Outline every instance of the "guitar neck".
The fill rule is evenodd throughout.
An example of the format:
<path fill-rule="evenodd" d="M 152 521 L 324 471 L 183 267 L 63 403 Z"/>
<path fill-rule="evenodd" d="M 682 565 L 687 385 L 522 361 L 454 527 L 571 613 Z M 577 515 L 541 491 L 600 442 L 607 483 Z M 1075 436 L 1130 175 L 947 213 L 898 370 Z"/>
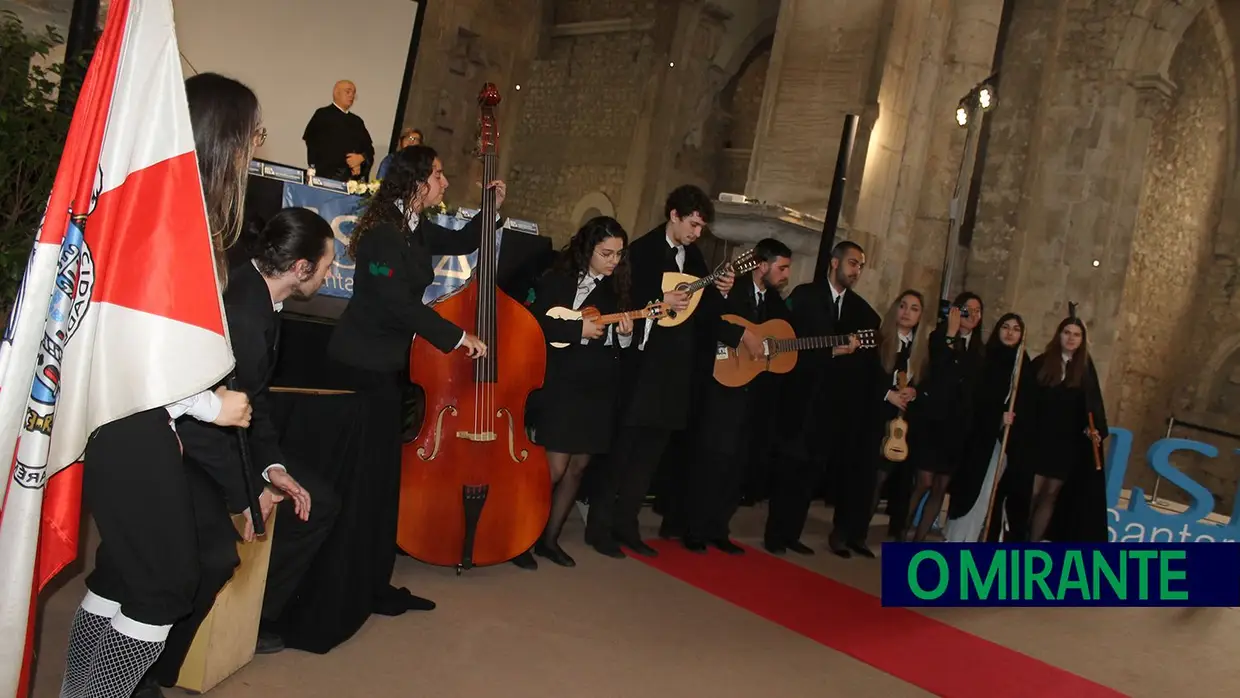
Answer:
<path fill-rule="evenodd" d="M 646 308 L 603 315 L 593 320 L 594 324 L 599 325 L 608 325 L 617 323 L 624 319 L 636 320 L 651 317 L 652 313 L 651 309 Z"/>
<path fill-rule="evenodd" d="M 849 335 L 839 335 L 835 336 L 823 336 L 774 340 L 776 350 L 783 352 L 833 348 L 839 346 L 845 346 L 849 344 Z"/>

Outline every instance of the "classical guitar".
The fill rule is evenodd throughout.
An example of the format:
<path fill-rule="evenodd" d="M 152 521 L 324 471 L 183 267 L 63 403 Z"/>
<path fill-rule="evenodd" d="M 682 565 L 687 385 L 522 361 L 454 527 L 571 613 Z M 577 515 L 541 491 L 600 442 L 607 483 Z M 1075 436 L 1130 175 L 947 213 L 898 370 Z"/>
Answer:
<path fill-rule="evenodd" d="M 755 357 L 741 346 L 734 349 L 720 345 L 717 350 L 713 374 L 716 381 L 727 387 L 739 387 L 749 383 L 762 372 L 787 373 L 795 367 L 799 351 L 822 349 L 848 345 L 851 337 L 857 338 L 861 348 L 870 349 L 877 344 L 874 330 L 865 330 L 849 335 L 824 336 L 797 338 L 790 324 L 784 320 L 774 319 L 758 324 L 752 323 L 740 316 L 728 314 L 720 317 L 725 321 L 744 327 L 763 339 L 764 355 Z"/>
<path fill-rule="evenodd" d="M 701 296 L 698 292 L 729 272 L 738 275 L 754 270 L 760 262 L 752 249 L 743 253 L 734 260 L 720 264 L 713 272 L 701 278 L 679 272 L 665 272 L 662 281 L 662 289 L 665 294 L 672 291 L 679 291 L 688 294 L 688 307 L 683 311 L 677 312 L 673 310 L 658 320 L 659 325 L 665 327 L 673 327 L 681 324 L 691 317 L 699 304 Z"/>
<path fill-rule="evenodd" d="M 574 310 L 561 306 L 557 306 L 548 310 L 545 315 L 554 319 L 574 321 L 581 320 L 589 320 L 595 324 L 604 326 L 616 323 L 625 318 L 632 320 L 647 318 L 662 318 L 670 311 L 670 307 L 664 302 L 652 302 L 642 309 L 615 313 L 604 315 L 595 307 L 586 307 L 579 310 Z M 555 342 L 549 342 L 550 346 L 559 349 L 568 347 L 571 343 Z"/>
<path fill-rule="evenodd" d="M 908 425 L 904 417 L 905 410 L 901 409 L 897 415 L 887 425 L 886 435 L 883 440 L 881 448 L 882 456 L 887 460 L 894 463 L 903 462 L 908 456 L 908 448 L 907 437 Z M 903 371 L 897 372 L 896 391 L 902 390 L 907 387 L 907 374 Z"/>

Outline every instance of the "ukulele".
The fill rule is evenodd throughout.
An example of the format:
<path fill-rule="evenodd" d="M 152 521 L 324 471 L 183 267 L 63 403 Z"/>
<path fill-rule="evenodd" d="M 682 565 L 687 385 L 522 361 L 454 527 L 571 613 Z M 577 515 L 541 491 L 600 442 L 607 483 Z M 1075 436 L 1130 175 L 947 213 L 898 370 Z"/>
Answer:
<path fill-rule="evenodd" d="M 907 438 L 908 425 L 904 417 L 905 410 L 901 409 L 895 418 L 888 422 L 886 435 L 883 440 L 881 447 L 881 454 L 887 460 L 894 463 L 900 463 L 906 460 L 908 455 L 908 447 Z M 907 374 L 903 371 L 898 371 L 896 381 L 897 391 L 902 390 L 907 387 Z"/>
<path fill-rule="evenodd" d="M 670 312 L 659 319 L 658 324 L 664 327 L 672 327 L 680 325 L 689 319 L 699 305 L 701 296 L 698 292 L 729 272 L 739 276 L 756 268 L 760 262 L 752 249 L 741 254 L 737 259 L 723 263 L 707 276 L 699 278 L 691 275 L 677 272 L 664 272 L 662 280 L 662 289 L 665 294 L 672 291 L 688 293 L 688 306 L 683 312 Z"/>
<path fill-rule="evenodd" d="M 593 307 L 586 307 L 579 310 L 574 310 L 561 306 L 557 306 L 548 310 L 545 315 L 554 319 L 571 321 L 588 320 L 597 325 L 605 326 L 616 323 L 625 318 L 632 320 L 647 318 L 664 318 L 671 308 L 664 302 L 651 302 L 644 309 L 602 315 L 598 309 Z M 559 349 L 568 347 L 572 343 L 550 342 L 550 346 Z"/>
<path fill-rule="evenodd" d="M 849 335 L 821 336 L 797 338 L 790 324 L 784 320 L 774 319 L 759 324 L 753 323 L 738 315 L 724 314 L 721 319 L 749 330 L 763 338 L 764 356 L 753 357 L 741 346 L 733 348 L 720 344 L 717 349 L 713 375 L 717 382 L 726 387 L 738 387 L 746 385 L 763 372 L 782 374 L 790 372 L 796 366 L 798 351 L 822 349 L 848 345 L 851 337 L 856 337 L 862 350 L 876 347 L 875 330 L 863 330 Z"/>

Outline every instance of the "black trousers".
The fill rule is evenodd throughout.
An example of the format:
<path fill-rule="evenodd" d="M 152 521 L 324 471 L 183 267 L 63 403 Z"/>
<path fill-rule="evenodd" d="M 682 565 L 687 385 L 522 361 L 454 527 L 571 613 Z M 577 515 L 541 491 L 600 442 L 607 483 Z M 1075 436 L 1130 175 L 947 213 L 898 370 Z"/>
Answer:
<path fill-rule="evenodd" d="M 232 524 L 220 489 L 203 470 L 187 458 L 184 467 L 189 485 L 192 515 L 194 519 L 199 580 L 189 614 L 175 623 L 170 631 L 163 651 L 149 673 L 164 686 L 175 685 L 183 662 L 202 623 L 211 610 L 217 594 L 232 576 L 240 561 L 236 547 L 239 537 Z M 273 559 L 271 564 L 274 569 L 277 562 Z"/>
<path fill-rule="evenodd" d="M 787 457 L 777 465 L 764 536 L 765 543 L 773 545 L 785 545 L 799 540 L 803 532 L 810 506 L 824 478 L 826 466 L 825 460 Z"/>
<path fill-rule="evenodd" d="M 591 542 L 605 540 L 609 537 L 633 541 L 640 540 L 638 518 L 642 505 L 650 487 L 652 477 L 671 438 L 672 431 L 658 428 L 625 426 L 619 430 L 611 453 L 596 484 L 597 490 L 591 494 L 586 531 L 586 541 Z"/>
<path fill-rule="evenodd" d="M 201 574 L 200 547 L 190 482 L 191 470 L 184 465 L 178 440 L 170 425 L 168 412 L 161 407 L 141 412 L 105 425 L 92 434 L 85 451 L 83 479 L 83 498 L 96 523 L 101 539 L 94 568 L 85 581 L 93 593 L 120 604 L 123 615 L 147 625 L 170 625 L 191 614 Z"/>
<path fill-rule="evenodd" d="M 866 458 L 862 457 L 851 463 L 839 463 L 836 472 L 836 483 L 832 538 L 843 544 L 852 543 L 865 544 L 873 512 L 873 503 L 874 491 L 877 485 L 877 466 L 876 457 Z"/>
<path fill-rule="evenodd" d="M 748 452 L 747 443 L 738 453 L 717 449 L 703 449 L 690 459 L 687 488 L 684 493 L 686 524 L 686 536 L 706 541 L 724 539 L 729 536 L 729 524 L 739 505 L 746 460 L 742 454 Z"/>
<path fill-rule="evenodd" d="M 185 658 L 196 635 L 213 606 L 217 595 L 231 578 L 239 561 L 236 548 L 239 537 L 233 527 L 221 492 L 216 484 L 188 457 L 187 461 L 199 543 L 200 580 L 190 615 L 176 623 L 171 630 L 164 649 L 150 673 L 164 686 L 174 686 Z M 293 476 L 310 493 L 312 506 L 310 519 L 303 522 L 296 515 L 293 503 L 289 500 L 281 501 L 275 527 L 261 616 L 267 623 L 276 619 L 294 593 L 322 543 L 330 532 L 339 511 L 339 501 L 332 488 L 315 473 L 305 469 L 298 469 Z"/>

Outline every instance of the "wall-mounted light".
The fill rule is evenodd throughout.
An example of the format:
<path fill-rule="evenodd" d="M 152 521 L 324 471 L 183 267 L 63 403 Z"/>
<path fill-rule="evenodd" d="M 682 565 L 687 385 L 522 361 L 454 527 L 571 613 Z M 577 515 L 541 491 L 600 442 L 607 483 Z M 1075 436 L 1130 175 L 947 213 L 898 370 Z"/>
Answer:
<path fill-rule="evenodd" d="M 673 62 L 669 62 L 669 67 L 675 67 L 675 63 Z"/>
<path fill-rule="evenodd" d="M 984 84 L 980 88 L 977 93 L 979 106 L 984 110 L 989 111 L 995 105 L 995 94 L 992 87 Z"/>
<path fill-rule="evenodd" d="M 1094 268 L 1095 267 L 1099 267 L 1100 265 L 1100 261 L 1098 260 L 1093 260 L 1092 264 Z"/>
<path fill-rule="evenodd" d="M 974 87 L 960 102 L 956 111 L 955 120 L 960 127 L 965 127 L 969 125 L 970 119 L 975 110 L 980 108 L 984 112 L 988 112 L 996 106 L 997 96 L 993 86 L 987 81 Z"/>
<path fill-rule="evenodd" d="M 515 88 L 516 91 L 520 91 L 521 89 L 521 85 L 516 83 Z"/>

